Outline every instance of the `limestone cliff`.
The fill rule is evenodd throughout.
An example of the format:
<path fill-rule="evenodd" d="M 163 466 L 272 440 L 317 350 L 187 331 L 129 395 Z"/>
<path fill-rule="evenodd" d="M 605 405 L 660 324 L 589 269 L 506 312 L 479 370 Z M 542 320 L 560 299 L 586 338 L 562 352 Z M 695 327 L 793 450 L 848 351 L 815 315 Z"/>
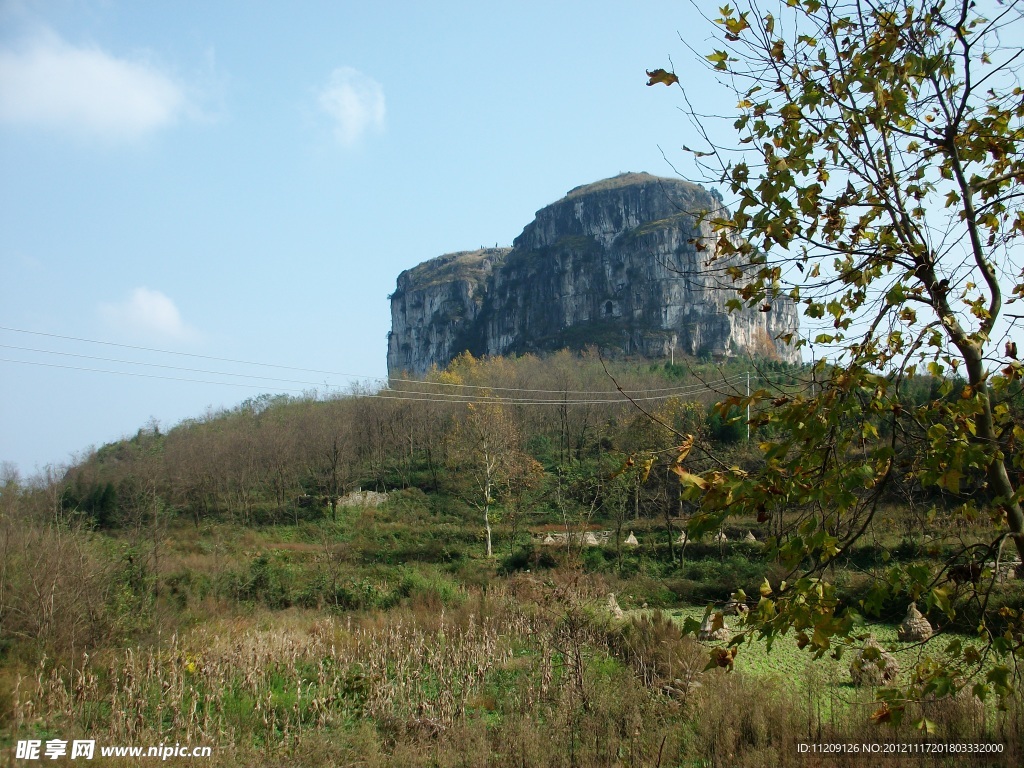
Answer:
<path fill-rule="evenodd" d="M 490 355 L 584 347 L 592 344 L 654 358 L 676 353 L 724 357 L 749 354 L 798 362 L 800 353 L 778 339 L 780 334 L 796 331 L 799 317 L 791 301 L 777 301 L 769 311 L 727 311 L 726 302 L 736 296 L 720 262 L 710 265 L 706 249 L 715 240 L 702 216 L 722 205 L 718 196 L 695 184 L 643 174 L 626 174 L 571 190 L 563 199 L 540 210 L 509 249 L 489 249 L 444 255 L 401 273 L 391 299 L 392 323 L 388 354 L 389 373 L 423 374 L 434 364 L 443 366 L 463 350 Z"/>

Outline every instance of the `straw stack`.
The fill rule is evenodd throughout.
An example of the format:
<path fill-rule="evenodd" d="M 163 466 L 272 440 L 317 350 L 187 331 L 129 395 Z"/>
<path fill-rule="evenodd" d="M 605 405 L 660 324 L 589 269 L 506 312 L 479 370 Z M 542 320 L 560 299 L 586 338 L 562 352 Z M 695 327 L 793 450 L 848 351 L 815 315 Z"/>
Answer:
<path fill-rule="evenodd" d="M 898 639 L 902 642 L 910 642 L 923 641 L 929 639 L 933 633 L 933 629 L 929 622 L 918 610 L 915 603 L 911 603 L 905 618 L 898 628 Z"/>
<path fill-rule="evenodd" d="M 614 593 L 608 593 L 607 608 L 614 618 L 619 619 L 623 618 L 624 614 L 621 608 L 618 604 Z"/>
<path fill-rule="evenodd" d="M 862 686 L 878 686 L 892 684 L 899 672 L 899 668 L 895 658 L 883 649 L 874 638 L 870 636 L 862 650 L 858 652 L 850 667 L 851 676 L 855 685 Z"/>
<path fill-rule="evenodd" d="M 713 615 L 711 614 L 705 617 L 698 634 L 698 639 L 703 642 L 718 641 L 724 641 L 729 639 L 730 633 L 728 626 L 723 623 L 722 627 L 716 630 L 713 629 Z"/>

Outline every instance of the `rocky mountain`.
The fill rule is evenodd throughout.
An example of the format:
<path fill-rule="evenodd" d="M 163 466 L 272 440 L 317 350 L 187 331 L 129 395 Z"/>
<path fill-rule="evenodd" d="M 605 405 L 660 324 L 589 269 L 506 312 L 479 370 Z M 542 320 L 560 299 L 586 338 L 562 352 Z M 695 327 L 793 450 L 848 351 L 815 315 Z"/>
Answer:
<path fill-rule="evenodd" d="M 465 349 L 476 355 L 518 354 L 594 345 L 652 358 L 664 358 L 674 353 L 720 357 L 752 355 L 798 363 L 801 355 L 778 337 L 799 328 L 795 304 L 780 299 L 767 311 L 751 309 L 729 312 L 725 302 L 737 296 L 721 262 L 710 265 L 708 255 L 715 239 L 703 215 L 722 207 L 721 197 L 696 184 L 641 173 L 628 173 L 571 190 L 564 198 L 540 210 L 511 247 L 460 252 L 436 257 L 400 274 L 391 300 L 392 322 L 388 353 L 389 373 L 424 374 L 433 364 L 442 367 Z"/>

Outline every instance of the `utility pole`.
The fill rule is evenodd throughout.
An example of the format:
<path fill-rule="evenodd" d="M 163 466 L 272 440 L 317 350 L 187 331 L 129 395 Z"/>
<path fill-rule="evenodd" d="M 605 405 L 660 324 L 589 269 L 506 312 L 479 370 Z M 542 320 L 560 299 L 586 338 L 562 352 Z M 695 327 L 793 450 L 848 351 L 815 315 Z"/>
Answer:
<path fill-rule="evenodd" d="M 815 369 L 816 363 L 814 350 L 812 345 L 811 354 L 812 352 L 812 360 L 811 383 L 811 398 L 813 399 L 815 396 L 815 380 L 816 376 Z"/>
<path fill-rule="evenodd" d="M 750 372 L 748 371 L 746 375 L 746 386 L 747 404 L 746 409 L 747 431 L 747 443 L 750 439 L 750 404 L 749 400 L 750 394 Z"/>

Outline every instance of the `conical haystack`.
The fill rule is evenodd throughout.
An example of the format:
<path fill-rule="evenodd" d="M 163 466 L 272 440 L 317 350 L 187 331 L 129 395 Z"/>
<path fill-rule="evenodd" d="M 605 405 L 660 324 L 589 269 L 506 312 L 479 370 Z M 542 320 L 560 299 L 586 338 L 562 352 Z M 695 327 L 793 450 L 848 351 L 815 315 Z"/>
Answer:
<path fill-rule="evenodd" d="M 677 544 L 684 545 L 688 543 L 688 536 L 685 531 L 680 533 L 680 534 L 676 541 Z"/>
<path fill-rule="evenodd" d="M 552 545 L 556 544 L 556 541 L 552 535 L 548 534 L 544 539 L 542 543 L 545 545 Z"/>
<path fill-rule="evenodd" d="M 745 602 L 739 601 L 735 599 L 731 599 L 725 603 L 723 611 L 725 615 L 744 615 L 748 613 L 749 609 Z"/>
<path fill-rule="evenodd" d="M 851 677 L 855 685 L 876 686 L 892 684 L 899 672 L 899 668 L 895 658 L 881 647 L 872 636 L 867 641 L 863 649 L 858 652 L 850 667 Z"/>
<path fill-rule="evenodd" d="M 748 531 L 743 539 L 747 542 L 755 542 L 757 541 L 756 537 L 751 533 L 753 532 Z"/>
<path fill-rule="evenodd" d="M 631 547 L 635 547 L 639 546 L 639 542 L 632 531 L 631 531 L 628 537 L 623 541 L 624 546 Z"/>
<path fill-rule="evenodd" d="M 714 543 L 719 544 L 726 543 L 728 540 L 728 538 L 724 532 L 721 531 L 715 535 L 713 539 Z"/>
<path fill-rule="evenodd" d="M 728 626 L 723 622 L 722 626 L 717 630 L 713 629 L 714 624 L 713 619 L 713 614 L 708 614 L 703 621 L 698 635 L 698 639 L 703 642 L 728 640 L 730 634 Z"/>
<path fill-rule="evenodd" d="M 933 633 L 933 629 L 928 621 L 918 610 L 915 603 L 911 603 L 906 616 L 904 620 L 898 628 L 898 639 L 902 642 L 908 642 L 923 641 L 929 639 Z"/>
<path fill-rule="evenodd" d="M 591 532 L 588 531 L 584 534 L 583 539 L 583 545 L 588 547 L 599 546 L 600 543 L 596 536 Z"/>
<path fill-rule="evenodd" d="M 623 612 L 621 608 L 618 604 L 614 593 L 608 593 L 607 608 L 614 618 L 619 619 L 623 618 Z"/>

